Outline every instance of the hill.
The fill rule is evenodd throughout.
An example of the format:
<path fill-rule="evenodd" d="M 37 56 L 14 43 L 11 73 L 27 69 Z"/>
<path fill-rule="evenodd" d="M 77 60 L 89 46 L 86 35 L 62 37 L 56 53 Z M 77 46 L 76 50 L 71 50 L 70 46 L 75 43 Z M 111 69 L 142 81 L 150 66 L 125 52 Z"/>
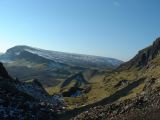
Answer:
<path fill-rule="evenodd" d="M 160 81 L 159 83 L 160 73 L 159 71 L 160 67 L 160 38 L 157 38 L 154 43 L 150 46 L 142 50 L 132 59 L 130 61 L 123 64 L 120 67 L 106 75 L 104 80 L 103 82 L 106 90 L 109 94 L 103 99 L 99 101 L 72 111 L 72 116 L 79 115 L 76 117 L 72 119 L 77 120 L 96 120 L 100 119 L 104 120 L 111 119 L 115 120 L 120 119 L 132 120 L 136 119 L 138 120 L 147 119 L 151 119 L 158 120 L 160 116 L 159 117 L 160 110 L 160 106 L 159 102 L 160 98 L 159 93 L 160 95 Z"/>
<path fill-rule="evenodd" d="M 37 48 L 35 48 L 27 46 L 15 46 L 15 47 L 8 49 L 7 52 L 0 56 L 0 61 L 4 62 L 6 68 L 11 75 L 18 78 L 23 81 L 26 81 L 34 78 L 39 80 L 45 88 L 56 86 L 63 82 L 66 79 L 70 76 L 77 73 L 82 72 L 87 69 L 112 69 L 119 66 L 122 62 L 122 61 L 110 58 L 102 57 L 87 55 L 73 54 L 54 51 L 45 50 Z"/>

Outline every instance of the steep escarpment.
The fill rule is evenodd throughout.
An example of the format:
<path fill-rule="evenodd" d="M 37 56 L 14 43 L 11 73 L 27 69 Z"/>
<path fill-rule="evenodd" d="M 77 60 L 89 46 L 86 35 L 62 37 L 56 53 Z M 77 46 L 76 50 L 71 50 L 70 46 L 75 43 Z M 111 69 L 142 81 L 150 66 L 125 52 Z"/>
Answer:
<path fill-rule="evenodd" d="M 138 67 L 142 68 L 146 66 L 154 59 L 160 55 L 159 52 L 160 54 L 160 38 L 157 38 L 153 43 L 152 45 L 140 51 L 139 52 L 135 57 L 128 62 L 125 63 L 120 66 L 119 69 L 125 69 L 123 68 L 129 69 L 134 67 Z"/>
<path fill-rule="evenodd" d="M 0 63 L 0 77 L 7 79 L 11 79 L 11 78 L 8 73 L 4 67 L 2 63 Z"/>
<path fill-rule="evenodd" d="M 97 102 L 89 106 L 84 107 L 83 110 L 79 110 L 75 115 L 79 113 L 81 113 L 76 117 L 72 119 L 77 120 L 107 120 L 111 119 L 116 120 L 120 119 L 131 120 L 151 119 L 158 120 L 160 116 L 160 107 L 159 103 L 160 99 L 160 71 L 159 73 L 160 67 L 160 38 L 157 38 L 154 43 L 150 46 L 142 50 L 132 59 L 130 61 L 123 64 L 117 69 L 113 71 L 106 75 L 103 81 L 106 90 L 109 91 L 110 95 L 106 96 L 106 98 L 99 102 Z"/>
<path fill-rule="evenodd" d="M 8 74 L 2 63 L 0 63 L 0 119 L 5 120 L 31 120 L 36 120 L 34 119 L 42 120 L 46 119 L 51 120 L 57 120 L 57 113 L 60 113 L 64 111 L 63 106 L 64 108 L 64 104 L 63 100 L 60 95 L 50 96 L 46 93 L 42 87 L 36 80 L 31 83 L 29 85 L 25 83 L 22 83 L 17 80 L 12 79 Z"/>

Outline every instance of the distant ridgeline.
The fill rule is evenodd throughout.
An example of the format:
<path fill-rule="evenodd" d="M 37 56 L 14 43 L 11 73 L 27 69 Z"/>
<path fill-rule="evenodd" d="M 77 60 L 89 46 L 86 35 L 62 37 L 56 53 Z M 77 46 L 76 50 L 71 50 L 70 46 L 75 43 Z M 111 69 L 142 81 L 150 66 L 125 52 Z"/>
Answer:
<path fill-rule="evenodd" d="M 114 69 L 119 66 L 122 62 L 122 61 L 111 58 L 104 57 L 100 57 L 88 55 L 73 54 L 54 51 L 45 50 L 31 47 L 27 46 L 15 46 L 15 47 L 8 49 L 7 52 L 0 56 L 0 61 L 3 61 L 5 66 L 8 71 L 13 77 L 17 77 L 22 81 L 27 81 L 34 78 L 39 80 L 38 81 L 45 87 L 51 87 L 59 85 L 61 83 L 70 76 L 86 70 L 88 69 L 107 70 Z"/>

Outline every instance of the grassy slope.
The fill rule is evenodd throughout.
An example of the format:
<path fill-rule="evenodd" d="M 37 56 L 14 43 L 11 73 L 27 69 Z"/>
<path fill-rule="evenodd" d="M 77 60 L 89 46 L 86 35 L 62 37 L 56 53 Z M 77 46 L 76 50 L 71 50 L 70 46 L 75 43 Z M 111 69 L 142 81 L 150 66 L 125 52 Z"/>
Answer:
<path fill-rule="evenodd" d="M 69 119 L 70 118 L 79 114 L 80 113 L 85 111 L 92 107 L 94 107 L 98 105 L 103 105 L 118 101 L 120 100 L 121 101 L 134 98 L 135 96 L 143 91 L 145 87 L 147 80 L 152 80 L 150 79 L 155 78 L 156 80 L 156 84 L 153 85 L 154 88 L 160 87 L 160 71 L 159 73 L 160 65 L 160 56 L 157 56 L 157 57 L 150 61 L 149 61 L 148 65 L 141 69 L 136 67 L 132 67 L 131 69 L 126 70 L 114 71 L 109 74 L 106 74 L 105 78 L 101 79 L 98 78 L 94 80 L 93 78 L 92 81 L 94 85 L 95 83 L 95 87 L 90 94 L 89 92 L 88 94 L 90 97 L 95 96 L 99 99 L 96 100 L 95 99 L 89 99 L 89 105 L 83 106 L 81 106 L 76 109 L 69 111 L 64 116 Z M 119 81 L 124 80 L 124 79 L 129 81 L 129 84 L 123 87 L 115 88 L 115 86 Z M 93 100 L 95 100 L 94 102 L 95 103 L 90 102 Z M 70 114 L 72 115 L 67 115 Z M 62 118 L 63 120 L 63 115 Z"/>
<path fill-rule="evenodd" d="M 91 90 L 87 93 L 82 95 L 82 96 L 74 98 L 68 97 L 65 98 L 66 101 L 68 105 L 68 109 L 72 109 L 83 106 L 88 104 L 95 103 L 93 102 L 98 101 L 104 98 L 104 97 L 109 95 L 110 93 L 107 92 L 103 83 L 104 77 L 105 77 L 104 73 L 100 72 L 97 72 L 93 74 L 90 74 L 89 70 L 87 70 L 87 71 L 83 73 L 84 77 L 88 80 L 90 87 L 91 85 Z M 54 94 L 58 92 L 60 92 L 60 85 L 55 87 L 49 87 L 45 89 L 50 93 L 48 94 Z M 67 85 L 68 89 L 70 85 L 74 84 L 75 83 L 70 83 L 68 87 Z"/>

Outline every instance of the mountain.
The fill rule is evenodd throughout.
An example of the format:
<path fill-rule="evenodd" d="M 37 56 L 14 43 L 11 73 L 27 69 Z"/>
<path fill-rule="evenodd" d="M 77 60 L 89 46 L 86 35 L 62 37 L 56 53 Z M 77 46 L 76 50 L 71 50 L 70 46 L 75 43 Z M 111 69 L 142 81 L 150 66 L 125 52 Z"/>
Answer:
<path fill-rule="evenodd" d="M 139 52 L 135 57 L 128 62 L 123 64 L 123 65 L 120 66 L 120 68 L 128 68 L 128 69 L 132 67 L 137 67 L 142 68 L 150 64 L 150 62 L 157 58 L 158 60 L 160 53 L 160 38 L 157 38 L 152 45 L 140 51 Z"/>
<path fill-rule="evenodd" d="M 30 83 L 24 83 L 14 79 L 10 76 L 4 67 L 2 63 L 0 63 L 0 118 L 3 120 L 28 120 L 33 120 L 35 119 L 42 120 L 46 119 L 51 120 L 57 120 L 58 113 L 64 112 L 64 103 L 63 98 L 59 95 L 49 96 L 42 86 L 39 82 L 35 80 Z"/>
<path fill-rule="evenodd" d="M 53 51 L 38 49 L 40 48 L 35 48 L 27 46 L 15 46 L 15 47 L 8 49 L 6 53 L 0 56 L 0 61 L 4 62 L 6 67 L 8 71 L 12 76 L 17 77 L 22 81 L 26 81 L 34 78 L 39 80 L 45 87 L 50 87 L 59 85 L 64 80 L 70 76 L 78 73 L 83 71 L 87 69 L 104 69 L 104 70 L 108 69 L 112 69 L 119 66 L 122 62 L 122 61 L 110 58 L 93 56 L 88 55 L 84 55 L 67 53 Z"/>
<path fill-rule="evenodd" d="M 86 68 L 105 68 L 113 68 L 118 66 L 123 62 L 119 60 L 117 60 L 112 58 L 102 57 L 87 55 L 76 54 L 66 53 L 54 51 L 45 50 L 31 47 L 27 46 L 16 46 L 12 48 L 7 50 L 7 52 L 3 55 L 2 60 L 5 61 L 10 61 L 14 60 L 18 58 L 26 58 L 24 59 L 35 61 L 33 58 L 34 56 L 31 55 L 38 55 L 35 57 L 37 62 L 53 62 L 52 65 L 59 66 L 67 65 L 72 66 L 76 66 Z M 36 58 L 36 57 L 40 56 L 38 57 L 40 58 Z"/>
<path fill-rule="evenodd" d="M 116 69 L 110 72 L 106 73 L 105 77 L 103 81 L 104 86 L 103 86 L 106 90 L 106 95 L 103 99 L 82 107 L 71 111 L 70 114 L 73 114 L 70 116 L 67 117 L 69 118 L 75 116 L 77 116 L 71 119 L 76 120 L 109 120 L 111 119 L 116 120 L 120 119 L 131 120 L 135 120 L 150 119 L 159 120 L 160 116 L 160 102 L 159 104 L 160 98 L 160 71 L 159 73 L 160 67 L 160 38 L 157 38 L 153 43 L 151 46 L 147 47 L 139 52 L 134 58 L 127 62 L 122 64 Z"/>
<path fill-rule="evenodd" d="M 120 119 L 131 120 L 159 120 L 160 116 L 160 53 L 160 38 L 157 38 L 151 46 L 147 47 L 139 52 L 134 58 L 127 62 L 120 65 L 117 69 L 106 71 L 98 69 L 85 69 L 81 66 L 77 68 L 81 70 L 74 73 L 68 74 L 60 84 L 58 84 L 58 88 L 64 97 L 60 95 L 49 95 L 41 84 L 38 79 L 29 80 L 25 82 L 21 82 L 17 79 L 13 79 L 8 73 L 2 64 L 0 64 L 0 111 L 3 111 L 1 116 L 6 119 L 20 119 L 33 119 L 40 119 L 80 120 L 116 120 Z M 39 69 L 42 70 L 48 66 L 52 61 L 45 58 L 36 54 L 31 54 L 27 50 L 20 53 L 12 54 L 16 52 L 15 51 L 11 54 L 5 54 L 0 58 L 7 62 L 6 66 L 10 67 L 14 65 L 18 66 L 21 69 L 24 64 L 30 65 L 32 71 L 39 64 L 43 63 Z M 72 68 L 71 69 L 71 65 L 66 64 L 61 62 L 58 66 L 63 66 L 64 69 L 68 67 L 65 66 L 70 66 L 68 70 L 76 70 L 77 66 Z M 45 72 L 41 70 L 42 76 L 43 76 Z M 64 111 L 64 106 L 66 107 L 65 112 Z M 56 113 L 60 113 L 58 117 Z M 50 89 L 55 91 L 55 88 Z M 23 69 L 26 70 L 27 66 Z M 32 61 L 34 57 L 35 61 Z M 27 74 L 27 70 L 25 74 Z"/>

